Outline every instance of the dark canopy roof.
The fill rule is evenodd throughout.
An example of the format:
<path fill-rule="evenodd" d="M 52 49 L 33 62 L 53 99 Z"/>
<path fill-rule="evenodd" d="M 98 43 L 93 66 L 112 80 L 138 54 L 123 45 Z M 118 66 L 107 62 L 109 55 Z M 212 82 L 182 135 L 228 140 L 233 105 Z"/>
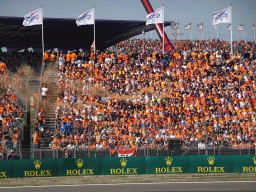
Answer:
<path fill-rule="evenodd" d="M 93 40 L 93 25 L 86 25 L 77 27 L 75 19 L 53 18 L 44 18 L 44 37 L 45 49 L 57 48 L 70 49 L 78 49 L 80 48 L 89 49 L 92 44 Z M 21 49 L 32 47 L 35 48 L 41 48 L 42 37 L 41 32 L 41 25 L 37 25 L 28 27 L 22 25 L 24 18 L 20 17 L 0 17 L 0 47 L 20 48 Z M 96 19 L 95 30 L 96 28 L 96 48 L 101 50 L 106 48 L 119 42 L 137 35 L 141 34 L 143 29 L 146 33 L 147 31 L 155 30 L 155 25 L 150 25 L 146 26 L 145 21 L 123 20 L 106 20 Z M 165 22 L 165 26 L 169 26 L 173 22 Z"/>

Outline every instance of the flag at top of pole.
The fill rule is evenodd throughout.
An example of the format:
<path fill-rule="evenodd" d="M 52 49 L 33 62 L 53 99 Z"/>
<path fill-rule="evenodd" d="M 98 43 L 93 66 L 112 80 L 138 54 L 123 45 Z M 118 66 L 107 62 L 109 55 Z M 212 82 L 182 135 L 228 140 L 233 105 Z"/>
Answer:
<path fill-rule="evenodd" d="M 91 25 L 95 24 L 95 19 L 94 8 L 91 9 L 77 17 L 76 24 L 77 22 L 77 26 L 84 25 Z"/>
<path fill-rule="evenodd" d="M 231 24 L 230 24 L 227 26 L 229 32 L 230 30 L 231 32 Z"/>
<path fill-rule="evenodd" d="M 213 25 L 213 29 L 217 30 L 218 29 L 217 25 Z"/>
<path fill-rule="evenodd" d="M 23 25 L 26 26 L 41 25 L 42 25 L 43 21 L 43 12 L 42 8 L 40 8 L 36 10 L 32 12 L 31 12 L 24 16 L 24 18 Z"/>
<path fill-rule="evenodd" d="M 238 26 L 238 31 L 243 31 L 244 29 L 243 24 Z"/>
<path fill-rule="evenodd" d="M 163 23 L 164 19 L 164 7 L 162 7 L 156 10 L 156 11 L 152 13 L 147 15 L 146 17 L 147 23 L 146 21 L 146 25 L 154 24 Z"/>
<path fill-rule="evenodd" d="M 191 23 L 187 24 L 184 28 L 186 30 L 191 29 Z"/>
<path fill-rule="evenodd" d="M 255 31 L 255 25 L 252 26 L 252 31 Z"/>
<path fill-rule="evenodd" d="M 231 6 L 229 7 L 213 13 L 211 14 L 215 17 L 214 18 L 212 22 L 213 26 L 214 25 L 221 23 L 231 23 Z"/>
<path fill-rule="evenodd" d="M 203 30 L 203 23 L 197 25 L 198 29 L 199 30 Z"/>

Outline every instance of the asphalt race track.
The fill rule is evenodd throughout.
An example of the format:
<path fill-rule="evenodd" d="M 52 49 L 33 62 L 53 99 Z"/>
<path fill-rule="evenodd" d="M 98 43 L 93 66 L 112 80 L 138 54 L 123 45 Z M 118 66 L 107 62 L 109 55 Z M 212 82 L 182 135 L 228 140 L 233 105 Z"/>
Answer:
<path fill-rule="evenodd" d="M 24 187 L 0 188 L 0 192 L 9 192 L 13 191 L 18 192 L 28 192 L 32 191 L 43 192 L 82 192 L 86 191 L 99 192 L 106 192 L 111 191 L 109 192 L 124 191 L 138 192 L 149 191 L 205 191 L 252 191 L 250 192 L 256 191 L 256 181 L 250 182 L 232 182 L 228 181 L 226 182 L 204 182 L 198 183 L 194 182 L 188 183 L 189 182 L 179 183 L 152 183 L 120 184 L 101 184 L 99 185 L 95 184 L 91 185 L 75 186 L 56 186 Z"/>

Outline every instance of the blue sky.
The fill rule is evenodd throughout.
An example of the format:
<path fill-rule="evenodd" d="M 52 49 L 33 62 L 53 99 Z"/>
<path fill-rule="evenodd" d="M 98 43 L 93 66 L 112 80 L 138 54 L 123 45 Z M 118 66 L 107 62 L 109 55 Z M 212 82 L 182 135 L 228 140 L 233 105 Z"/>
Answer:
<path fill-rule="evenodd" d="M 172 21 L 179 22 L 180 26 L 180 33 L 184 33 L 179 39 L 190 39 L 190 30 L 184 30 L 184 26 L 189 23 L 192 23 L 192 35 L 193 39 L 197 38 L 202 39 L 202 32 L 197 30 L 197 24 L 202 23 L 204 24 L 204 39 L 212 38 L 216 38 L 216 30 L 213 29 L 211 23 L 213 19 L 212 12 L 218 11 L 231 5 L 232 3 L 233 23 L 233 39 L 243 39 L 243 32 L 238 32 L 237 29 L 238 25 L 243 24 L 244 28 L 245 40 L 253 40 L 253 36 L 252 25 L 255 24 L 256 18 L 256 0 L 175 0 L 149 0 L 154 10 L 160 7 L 164 4 L 165 9 L 165 13 L 164 15 L 165 21 Z M 95 15 L 96 19 L 136 20 L 145 20 L 146 16 L 146 12 L 140 0 L 74 0 L 70 1 L 58 0 L 0 0 L 0 16 L 17 16 L 22 17 L 28 13 L 43 6 L 44 17 L 61 18 L 75 18 L 95 5 Z M 219 38 L 230 41 L 230 31 L 227 30 L 227 24 L 218 24 L 219 32 Z M 171 38 L 171 31 L 168 26 L 166 30 L 168 37 Z M 149 39 L 151 36 L 151 32 L 147 32 L 144 37 Z M 156 32 L 153 32 L 153 38 L 157 38 L 158 36 Z M 138 37 L 142 37 L 140 34 Z"/>

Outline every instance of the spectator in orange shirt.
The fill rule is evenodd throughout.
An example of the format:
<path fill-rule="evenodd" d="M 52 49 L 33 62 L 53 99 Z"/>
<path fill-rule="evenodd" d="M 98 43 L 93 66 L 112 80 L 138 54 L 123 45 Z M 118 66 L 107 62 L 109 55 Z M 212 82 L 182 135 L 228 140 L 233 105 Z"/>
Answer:
<path fill-rule="evenodd" d="M 3 75 L 4 75 L 4 73 L 6 68 L 6 64 L 1 61 L 0 62 L 0 74 Z"/>
<path fill-rule="evenodd" d="M 71 64 L 74 65 L 76 60 L 77 56 L 74 50 L 71 55 Z"/>
<path fill-rule="evenodd" d="M 71 55 L 69 50 L 68 53 L 66 55 L 66 64 L 70 65 L 71 61 Z"/>
<path fill-rule="evenodd" d="M 45 65 L 47 66 L 49 59 L 50 56 L 47 50 L 45 50 L 44 55 L 43 54 Z"/>
<path fill-rule="evenodd" d="M 50 60 L 51 62 L 55 62 L 56 58 L 55 50 L 54 52 L 53 50 L 50 56 Z"/>

